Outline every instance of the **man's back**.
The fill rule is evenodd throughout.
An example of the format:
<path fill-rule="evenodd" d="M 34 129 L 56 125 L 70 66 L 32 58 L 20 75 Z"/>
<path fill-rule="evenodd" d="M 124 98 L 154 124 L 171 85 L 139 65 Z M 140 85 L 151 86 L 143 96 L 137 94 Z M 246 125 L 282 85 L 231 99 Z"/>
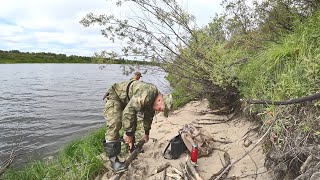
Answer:
<path fill-rule="evenodd" d="M 130 84 L 129 88 L 128 86 L 130 82 L 131 81 L 123 81 L 125 82 L 115 83 L 110 90 L 114 92 L 119 99 L 123 102 L 127 102 L 126 103 L 134 96 L 142 101 L 149 104 L 149 102 L 153 101 L 157 94 L 158 96 L 159 92 L 156 86 L 150 83 L 148 83 L 140 81 L 134 81 Z M 127 91 L 128 88 L 128 92 Z"/>

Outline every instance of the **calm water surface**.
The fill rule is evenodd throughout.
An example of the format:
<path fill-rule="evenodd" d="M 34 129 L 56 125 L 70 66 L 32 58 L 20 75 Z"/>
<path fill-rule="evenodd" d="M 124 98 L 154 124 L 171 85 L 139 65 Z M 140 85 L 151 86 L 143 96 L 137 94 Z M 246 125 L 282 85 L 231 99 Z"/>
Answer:
<path fill-rule="evenodd" d="M 104 102 L 102 98 L 107 88 L 112 84 L 119 81 L 130 79 L 130 76 L 123 75 L 119 65 L 109 65 L 103 70 L 99 70 L 99 65 L 93 64 L 0 64 L 0 163 L 4 161 L 11 149 L 20 143 L 20 153 L 22 153 L 17 163 L 24 163 L 30 161 L 30 159 L 37 159 L 52 155 L 58 151 L 63 145 L 70 141 L 86 135 L 90 132 L 104 126 L 103 110 L 104 106 Z M 144 74 L 141 80 L 155 84 L 162 92 L 166 93 L 170 91 L 169 84 L 164 78 L 166 74 L 160 70 L 156 70 L 151 73 Z"/>

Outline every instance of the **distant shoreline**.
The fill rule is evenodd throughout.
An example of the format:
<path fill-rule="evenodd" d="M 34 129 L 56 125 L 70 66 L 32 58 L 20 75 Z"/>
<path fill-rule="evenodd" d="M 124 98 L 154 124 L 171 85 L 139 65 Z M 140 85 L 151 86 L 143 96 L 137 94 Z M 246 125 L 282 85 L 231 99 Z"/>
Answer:
<path fill-rule="evenodd" d="M 61 63 L 74 64 L 126 64 L 149 65 L 154 65 L 158 67 L 159 63 L 146 61 L 131 60 L 127 60 L 123 58 L 118 59 L 98 58 L 94 57 L 82 56 L 72 55 L 68 56 L 65 54 L 59 54 L 43 52 L 39 52 L 35 53 L 31 52 L 21 52 L 17 50 L 4 51 L 0 50 L 0 64 L 6 64 L 39 63 L 56 63 L 63 64 Z"/>

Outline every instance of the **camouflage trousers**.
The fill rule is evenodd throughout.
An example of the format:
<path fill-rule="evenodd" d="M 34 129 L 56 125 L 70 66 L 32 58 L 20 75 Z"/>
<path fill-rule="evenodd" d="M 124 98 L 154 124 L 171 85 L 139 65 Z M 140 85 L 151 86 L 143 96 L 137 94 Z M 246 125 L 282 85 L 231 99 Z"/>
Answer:
<path fill-rule="evenodd" d="M 104 117 L 106 121 L 106 132 L 105 137 L 106 141 L 117 141 L 120 139 L 120 135 L 119 132 L 122 127 L 122 113 L 125 107 L 123 105 L 121 101 L 117 100 L 107 100 L 104 111 Z M 134 121 L 133 132 L 135 132 L 136 131 L 137 121 L 136 117 Z"/>

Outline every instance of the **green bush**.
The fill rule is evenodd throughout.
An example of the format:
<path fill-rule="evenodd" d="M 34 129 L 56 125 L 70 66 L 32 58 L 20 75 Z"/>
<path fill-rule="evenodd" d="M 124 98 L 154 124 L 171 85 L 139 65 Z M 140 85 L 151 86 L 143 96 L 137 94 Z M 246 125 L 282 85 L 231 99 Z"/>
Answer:
<path fill-rule="evenodd" d="M 320 24 L 320 13 L 317 13 L 305 23 L 298 26 L 296 32 L 284 38 L 282 44 L 275 44 L 269 47 L 252 59 L 248 65 L 241 69 L 239 76 L 241 84 L 240 88 L 242 95 L 246 98 L 253 99 L 251 98 L 278 100 L 283 100 L 305 96 L 316 92 L 320 87 Z"/>

